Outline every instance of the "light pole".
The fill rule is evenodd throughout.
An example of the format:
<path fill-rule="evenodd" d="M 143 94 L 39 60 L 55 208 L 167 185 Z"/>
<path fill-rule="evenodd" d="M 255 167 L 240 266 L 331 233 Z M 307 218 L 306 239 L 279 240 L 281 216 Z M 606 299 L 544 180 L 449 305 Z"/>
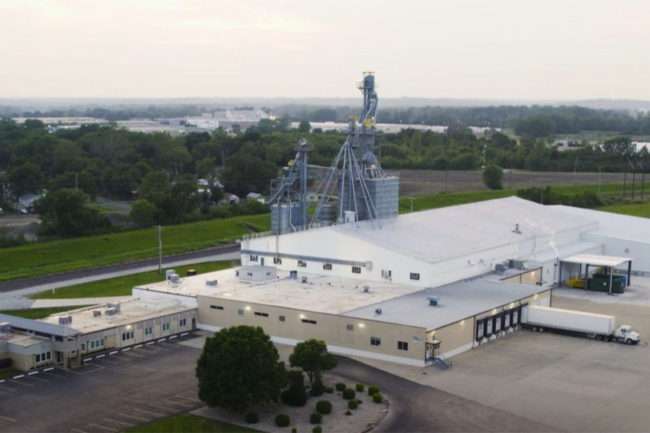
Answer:
<path fill-rule="evenodd" d="M 160 275 L 162 271 L 162 248 L 161 229 L 162 229 L 161 225 L 157 225 L 158 243 L 158 254 L 159 258 L 158 271 Z"/>
<path fill-rule="evenodd" d="M 410 200 L 410 213 L 414 212 L 413 211 L 413 207 L 414 199 L 413 197 L 408 197 L 406 198 Z"/>

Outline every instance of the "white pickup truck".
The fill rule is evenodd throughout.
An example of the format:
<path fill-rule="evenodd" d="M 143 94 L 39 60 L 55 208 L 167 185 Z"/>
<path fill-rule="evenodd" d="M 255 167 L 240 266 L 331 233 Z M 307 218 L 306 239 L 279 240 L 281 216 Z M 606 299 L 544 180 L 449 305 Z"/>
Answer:
<path fill-rule="evenodd" d="M 541 331 L 550 330 L 572 335 L 578 335 L 604 341 L 615 341 L 629 345 L 636 344 L 640 341 L 640 335 L 631 329 L 630 325 L 623 325 L 616 327 L 614 316 L 590 313 L 580 311 L 529 305 L 522 315 L 522 324 L 526 327 L 535 331 Z"/>

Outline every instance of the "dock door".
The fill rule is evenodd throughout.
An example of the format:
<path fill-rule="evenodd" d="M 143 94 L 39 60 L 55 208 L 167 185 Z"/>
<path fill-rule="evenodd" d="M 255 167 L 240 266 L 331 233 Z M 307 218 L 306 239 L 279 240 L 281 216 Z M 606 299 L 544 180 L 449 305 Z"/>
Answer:
<path fill-rule="evenodd" d="M 522 305 L 518 305 L 517 307 L 499 312 L 491 316 L 476 320 L 475 340 L 480 343 L 482 341 L 491 339 L 491 337 L 500 335 L 501 333 L 506 332 L 520 324 Z"/>

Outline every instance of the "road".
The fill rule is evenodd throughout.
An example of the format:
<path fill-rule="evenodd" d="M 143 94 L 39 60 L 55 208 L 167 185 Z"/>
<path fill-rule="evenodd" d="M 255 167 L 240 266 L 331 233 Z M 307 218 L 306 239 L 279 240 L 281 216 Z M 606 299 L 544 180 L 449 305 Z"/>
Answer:
<path fill-rule="evenodd" d="M 0 383 L 0 431 L 43 432 L 51 431 L 96 432 L 115 432 L 173 414 L 185 413 L 202 405 L 196 395 L 195 363 L 200 353 L 202 337 L 191 337 L 185 341 L 163 342 L 93 359 L 80 369 L 68 371 L 58 369 Z M 383 432 L 422 432 L 426 431 L 449 432 L 533 432 L 557 430 L 451 394 L 407 380 L 347 358 L 340 358 L 335 373 L 351 380 L 375 384 L 394 397 L 388 417 L 381 423 L 377 430 Z"/>
<path fill-rule="evenodd" d="M 78 270 L 22 279 L 0 282 L 0 293 L 38 286 L 45 286 L 39 291 L 75 284 L 120 276 L 147 271 L 156 267 L 158 263 L 158 258 L 151 258 L 131 262 Z M 163 256 L 163 266 L 179 265 L 183 262 L 194 263 L 215 260 L 214 256 L 220 256 L 227 253 L 234 253 L 239 251 L 239 245 L 234 243 L 226 245 L 182 254 Z"/>

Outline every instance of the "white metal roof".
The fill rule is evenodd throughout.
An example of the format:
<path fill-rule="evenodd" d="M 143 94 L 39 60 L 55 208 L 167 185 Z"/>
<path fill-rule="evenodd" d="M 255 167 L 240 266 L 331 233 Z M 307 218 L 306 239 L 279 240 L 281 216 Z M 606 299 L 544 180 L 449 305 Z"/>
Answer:
<path fill-rule="evenodd" d="M 529 240 L 534 241 L 540 237 L 552 235 L 568 230 L 582 227 L 586 230 L 597 229 L 597 222 L 582 215 L 572 215 L 554 207 L 545 206 L 513 196 L 499 199 L 405 214 L 395 218 L 339 225 L 319 230 L 335 230 L 371 242 L 388 249 L 431 263 L 435 263 L 468 254 L 517 243 Z"/>
<path fill-rule="evenodd" d="M 603 255 L 587 254 L 578 254 L 562 259 L 563 262 L 573 263 L 586 264 L 597 266 L 615 267 L 627 262 L 632 261 L 632 258 L 626 257 L 607 256 Z"/>

